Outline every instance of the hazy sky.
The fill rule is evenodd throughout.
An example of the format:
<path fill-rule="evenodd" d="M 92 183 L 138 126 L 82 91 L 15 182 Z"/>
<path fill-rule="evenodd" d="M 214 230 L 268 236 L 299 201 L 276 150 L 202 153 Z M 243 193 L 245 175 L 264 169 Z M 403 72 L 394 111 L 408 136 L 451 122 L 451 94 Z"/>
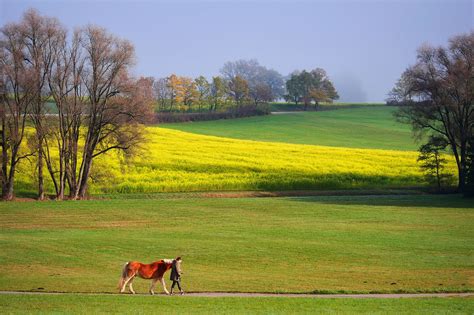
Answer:
<path fill-rule="evenodd" d="M 150 1 L 24 1 L 0 0 L 0 25 L 13 21 L 18 21 L 25 9 L 34 7 L 44 14 L 56 17 L 70 29 L 91 23 L 102 26 L 119 36 L 130 40 L 135 44 L 137 59 L 135 74 L 159 77 L 173 73 L 190 76 L 204 75 L 208 77 L 217 74 L 224 63 L 229 60 L 256 58 L 262 65 L 273 68 L 286 75 L 296 69 L 324 68 L 333 80 L 343 101 L 382 101 L 404 69 L 415 61 L 416 49 L 425 42 L 443 46 L 451 36 L 474 29 L 474 0 L 409 0 L 387 1 L 350 0 L 318 1 L 265 0 L 243 1 Z"/>

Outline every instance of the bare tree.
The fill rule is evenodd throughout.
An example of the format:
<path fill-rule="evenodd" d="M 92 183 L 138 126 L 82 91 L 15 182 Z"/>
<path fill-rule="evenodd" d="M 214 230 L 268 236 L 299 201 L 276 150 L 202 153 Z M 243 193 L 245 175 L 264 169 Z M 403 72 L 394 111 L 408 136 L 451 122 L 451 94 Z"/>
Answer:
<path fill-rule="evenodd" d="M 83 30 L 82 46 L 85 52 L 85 64 L 81 76 L 86 92 L 84 99 L 86 103 L 84 123 L 86 129 L 81 162 L 78 173 L 78 186 L 73 194 L 73 198 L 85 198 L 92 164 L 94 158 L 111 150 L 127 150 L 141 140 L 141 134 L 132 129 L 151 112 L 152 104 L 152 83 L 141 81 L 137 82 L 129 78 L 128 71 L 134 60 L 134 49 L 131 43 L 117 38 L 107 33 L 105 29 L 93 26 L 89 26 Z"/>
<path fill-rule="evenodd" d="M 116 38 L 100 28 L 91 26 L 74 33 L 71 44 L 64 40 L 51 44 L 55 49 L 55 62 L 52 67 L 48 79 L 49 86 L 58 110 L 57 127 L 50 132 L 45 142 L 46 160 L 58 199 L 64 198 L 66 182 L 69 187 L 70 198 L 76 199 L 85 197 L 94 158 L 112 150 L 131 151 L 143 140 L 143 130 L 139 124 L 152 116 L 153 108 L 153 80 L 149 78 L 131 79 L 127 73 L 133 61 L 133 48 L 128 42 Z M 56 142 L 59 153 L 58 161 L 56 164 L 49 150 Z M 78 145 L 84 134 L 83 145 Z"/>
<path fill-rule="evenodd" d="M 75 32 L 69 45 L 64 30 L 60 37 L 51 38 L 48 44 L 54 56 L 54 61 L 48 73 L 48 87 L 57 107 L 58 115 L 57 120 L 49 121 L 50 127 L 45 138 L 45 158 L 47 167 L 56 191 L 56 199 L 63 199 L 65 195 L 65 191 L 66 183 L 68 183 L 70 193 L 76 192 L 78 186 L 77 179 L 78 157 L 79 143 L 82 121 L 85 106 L 83 96 L 81 78 L 85 60 L 81 46 L 81 32 Z M 54 163 L 50 150 L 55 144 L 58 150 L 58 162 Z"/>
<path fill-rule="evenodd" d="M 473 149 L 469 144 L 469 139 L 473 138 L 474 120 L 474 32 L 451 38 L 448 48 L 425 46 L 419 49 L 416 64 L 405 71 L 392 93 L 398 100 L 402 99 L 406 106 L 402 106 L 396 114 L 399 120 L 410 123 L 415 134 L 420 137 L 427 132 L 442 136 L 446 138 L 454 155 L 458 170 L 458 189 L 463 192 L 466 181 L 468 152 Z"/>
<path fill-rule="evenodd" d="M 262 83 L 258 84 L 254 87 L 254 88 L 250 90 L 250 96 L 253 100 L 256 106 L 257 105 L 261 103 L 271 102 L 274 98 L 271 87 L 269 85 Z"/>
<path fill-rule="evenodd" d="M 33 74 L 34 86 L 32 98 L 33 100 L 30 109 L 30 118 L 35 128 L 35 143 L 37 158 L 38 199 L 44 199 L 44 176 L 43 172 L 44 162 L 44 139 L 46 135 L 48 126 L 46 122 L 46 113 L 45 104 L 50 95 L 47 86 L 47 77 L 54 59 L 53 47 L 48 43 L 57 42 L 56 36 L 62 39 L 64 31 L 56 19 L 42 16 L 34 9 L 30 9 L 23 14 L 23 19 L 19 25 L 22 37 L 25 43 L 24 60 L 33 69 Z"/>
<path fill-rule="evenodd" d="M 0 130 L 2 199 L 13 199 L 15 171 L 20 160 L 31 156 L 34 152 L 23 152 L 21 148 L 25 135 L 26 125 L 29 120 L 35 128 L 34 149 L 37 157 L 39 192 L 40 199 L 44 198 L 44 161 L 56 191 L 57 199 L 64 199 L 67 183 L 71 198 L 81 198 L 85 196 L 94 158 L 113 150 L 119 150 L 128 154 L 138 147 L 143 138 L 142 123 L 153 115 L 153 80 L 149 78 L 132 79 L 129 75 L 129 69 L 134 60 L 134 48 L 128 41 L 119 39 L 111 35 L 104 29 L 92 26 L 76 31 L 69 41 L 66 30 L 54 19 L 41 16 L 32 9 L 25 13 L 22 22 L 5 25 L 1 30 L 0 39 Z M 45 103 L 51 97 L 55 100 L 58 116 L 48 116 Z"/>
<path fill-rule="evenodd" d="M 159 78 L 154 81 L 153 85 L 154 97 L 156 100 L 158 104 L 158 110 L 161 111 L 165 111 L 167 107 L 167 105 L 170 101 L 171 97 L 171 93 L 168 82 L 168 78 Z"/>
<path fill-rule="evenodd" d="M 14 198 L 14 181 L 17 165 L 23 159 L 31 155 L 30 153 L 21 152 L 21 145 L 24 139 L 27 119 L 35 88 L 34 81 L 34 70 L 25 61 L 25 57 L 24 53 L 26 49 L 21 30 L 18 24 L 8 24 L 1 29 L 0 38 L 0 102 L 1 138 L 1 171 L 2 199 L 6 200 L 10 200 Z"/>
<path fill-rule="evenodd" d="M 280 73 L 272 69 L 268 69 L 260 64 L 256 59 L 251 59 L 249 60 L 239 60 L 231 62 L 226 62 L 220 71 L 224 77 L 229 83 L 234 77 L 238 76 L 244 79 L 248 82 L 249 89 L 249 93 L 254 95 L 258 94 L 256 90 L 261 89 L 264 84 L 271 89 L 272 100 L 283 97 L 285 89 L 285 83 Z"/>

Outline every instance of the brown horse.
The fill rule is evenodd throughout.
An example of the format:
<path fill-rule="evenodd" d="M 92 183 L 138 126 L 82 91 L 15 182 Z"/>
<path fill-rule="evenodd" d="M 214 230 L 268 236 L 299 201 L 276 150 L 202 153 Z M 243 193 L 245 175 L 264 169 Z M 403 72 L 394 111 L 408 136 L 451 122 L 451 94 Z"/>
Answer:
<path fill-rule="evenodd" d="M 164 275 L 167 270 L 171 269 L 173 260 L 171 259 L 164 259 L 148 264 L 144 264 L 136 261 L 128 262 L 124 265 L 121 278 L 120 277 L 119 285 L 120 293 L 124 292 L 128 283 L 129 289 L 132 294 L 136 294 L 132 286 L 133 279 L 137 276 L 144 279 L 152 279 L 152 281 L 149 292 L 153 295 L 155 294 L 154 289 L 155 285 L 158 280 L 162 283 L 163 289 L 166 294 L 169 295 L 169 293 L 166 287 L 164 279 Z"/>

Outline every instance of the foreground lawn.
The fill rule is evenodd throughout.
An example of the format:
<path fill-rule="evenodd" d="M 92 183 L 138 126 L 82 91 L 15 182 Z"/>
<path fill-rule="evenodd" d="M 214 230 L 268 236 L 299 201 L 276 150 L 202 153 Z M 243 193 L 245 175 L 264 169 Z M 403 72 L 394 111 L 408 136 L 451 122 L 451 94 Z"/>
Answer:
<path fill-rule="evenodd" d="M 127 314 L 138 313 L 195 314 L 246 314 L 250 313 L 256 314 L 333 313 L 343 313 L 352 314 L 356 313 L 425 314 L 441 313 L 446 314 L 469 314 L 474 312 L 474 298 L 445 298 L 401 299 L 323 299 L 301 298 L 218 298 L 129 296 L 89 296 L 85 295 L 37 296 L 26 295 L 20 296 L 0 295 L 0 305 L 3 314 L 48 313 L 74 313 L 93 314 L 102 313 L 106 314 L 115 313 Z"/>
<path fill-rule="evenodd" d="M 223 137 L 264 141 L 344 147 L 401 150 L 417 150 L 419 145 L 415 144 L 411 135 L 410 126 L 396 122 L 392 114 L 396 108 L 387 106 L 367 106 L 360 108 L 347 108 L 343 109 L 317 112 L 298 112 L 290 114 L 276 114 L 272 115 L 239 119 L 187 123 L 165 124 L 160 126 L 168 128 L 189 132 Z"/>
<path fill-rule="evenodd" d="M 183 255 L 183 285 L 186 291 L 288 292 L 418 292 L 466 291 L 474 289 L 474 234 L 473 201 L 454 196 L 354 196 L 347 197 L 204 199 L 109 200 L 72 202 L 32 202 L 0 203 L 0 290 L 56 291 L 71 292 L 115 292 L 121 269 L 125 261 L 136 260 L 146 262 Z M 134 286 L 138 292 L 147 292 L 149 281 L 137 279 Z"/>

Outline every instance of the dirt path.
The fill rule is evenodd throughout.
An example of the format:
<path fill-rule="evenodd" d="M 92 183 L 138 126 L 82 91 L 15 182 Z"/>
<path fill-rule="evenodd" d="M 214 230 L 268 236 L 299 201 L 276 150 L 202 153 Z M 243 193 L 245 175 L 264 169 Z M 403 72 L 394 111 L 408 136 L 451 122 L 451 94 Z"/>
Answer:
<path fill-rule="evenodd" d="M 305 112 L 303 111 L 272 111 L 271 113 L 272 115 L 276 115 L 293 114 L 300 114 Z"/>
<path fill-rule="evenodd" d="M 374 298 L 390 299 L 407 298 L 423 298 L 436 297 L 440 298 L 459 297 L 474 297 L 474 293 L 430 293 L 396 294 L 287 294 L 265 293 L 235 293 L 213 292 L 201 292 L 199 293 L 188 293 L 183 296 L 198 297 L 268 297 L 291 298 L 318 298 L 322 299 L 341 298 L 357 299 Z M 8 291 L 0 291 L 0 295 L 121 295 L 114 293 L 91 293 L 43 292 Z M 139 296 L 149 295 L 147 294 L 136 294 Z M 156 294 L 160 296 L 165 294 Z"/>

